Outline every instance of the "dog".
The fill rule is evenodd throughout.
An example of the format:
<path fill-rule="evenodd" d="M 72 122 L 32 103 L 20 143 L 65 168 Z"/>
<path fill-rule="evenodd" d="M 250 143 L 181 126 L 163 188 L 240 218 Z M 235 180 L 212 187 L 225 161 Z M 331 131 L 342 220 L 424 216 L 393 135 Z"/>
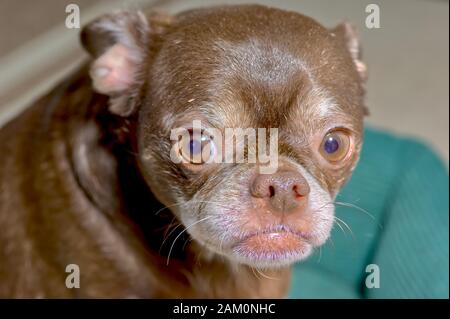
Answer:
<path fill-rule="evenodd" d="M 174 15 L 152 11 L 122 11 L 102 16 L 83 28 L 80 41 L 92 59 L 0 131 L 2 162 L 0 168 L 0 296 L 38 298 L 281 298 L 288 296 L 291 264 L 306 258 L 329 237 L 334 218 L 334 198 L 357 164 L 362 143 L 366 70 L 355 29 L 347 21 L 330 30 L 302 14 L 256 5 L 239 5 L 190 10 Z M 228 128 L 276 129 L 276 170 L 266 173 L 261 170 L 268 163 L 246 161 L 264 144 L 244 150 L 242 162 L 208 161 L 211 154 L 221 150 L 221 141 L 210 136 L 208 128 L 221 132 Z M 79 287 L 67 287 L 67 265 L 76 265 L 79 270 Z M 171 137 L 171 131 L 182 128 L 189 138 Z M 188 157 L 177 163 L 170 154 L 181 155 L 187 149 Z M 202 156 L 199 161 L 192 161 L 199 146 Z M 193 131 L 193 121 L 200 122 L 200 133 Z M 269 135 L 267 130 L 257 140 Z"/>

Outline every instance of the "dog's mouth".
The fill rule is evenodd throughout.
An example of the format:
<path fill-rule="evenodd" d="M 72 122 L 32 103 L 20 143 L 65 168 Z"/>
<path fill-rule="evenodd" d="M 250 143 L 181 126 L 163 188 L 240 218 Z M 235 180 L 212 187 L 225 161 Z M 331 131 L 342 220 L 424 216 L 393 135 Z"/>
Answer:
<path fill-rule="evenodd" d="M 250 263 L 261 263 L 268 266 L 274 264 L 283 264 L 288 263 L 305 258 L 311 251 L 312 246 L 309 241 L 311 237 L 310 235 L 293 229 L 285 225 L 278 225 L 259 231 L 250 233 L 243 236 L 232 246 L 233 253 L 240 259 L 243 259 Z"/>

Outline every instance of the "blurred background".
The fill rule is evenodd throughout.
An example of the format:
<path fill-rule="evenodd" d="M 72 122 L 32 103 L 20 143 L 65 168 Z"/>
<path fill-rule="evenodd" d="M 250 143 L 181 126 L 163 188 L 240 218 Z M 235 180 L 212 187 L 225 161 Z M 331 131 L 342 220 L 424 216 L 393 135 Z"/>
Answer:
<path fill-rule="evenodd" d="M 417 137 L 432 147 L 448 165 L 449 151 L 449 90 L 449 54 L 448 1 L 430 0 L 398 0 L 392 1 L 348 0 L 281 0 L 248 1 L 238 0 L 229 1 L 197 0 L 138 0 L 134 1 L 114 0 L 101 1 L 79 0 L 20 0 L 0 0 L 0 125 L 22 111 L 34 99 L 46 91 L 86 58 L 78 42 L 79 29 L 69 29 L 65 27 L 66 5 L 73 3 L 80 6 L 81 25 L 102 13 L 117 9 L 153 6 L 175 13 L 182 10 L 194 7 L 219 4 L 258 3 L 298 11 L 314 18 L 327 27 L 332 27 L 346 18 L 358 27 L 362 40 L 364 59 L 369 68 L 368 95 L 368 105 L 371 113 L 367 120 L 370 125 L 404 135 Z M 380 29 L 368 29 L 365 25 L 366 14 L 365 9 L 371 2 L 380 6 Z"/>

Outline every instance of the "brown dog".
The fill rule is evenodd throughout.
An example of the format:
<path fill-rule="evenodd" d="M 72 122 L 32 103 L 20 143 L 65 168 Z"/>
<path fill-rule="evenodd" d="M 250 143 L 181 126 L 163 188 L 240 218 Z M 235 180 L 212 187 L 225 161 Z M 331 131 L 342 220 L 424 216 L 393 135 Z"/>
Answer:
<path fill-rule="evenodd" d="M 333 221 L 333 200 L 357 162 L 362 139 L 365 68 L 360 60 L 358 42 L 352 29 L 347 23 L 329 31 L 311 19 L 296 13 L 259 6 L 232 6 L 188 11 L 172 17 L 160 13 L 121 12 L 99 18 L 83 30 L 81 42 L 94 59 L 89 68 L 83 68 L 2 129 L 0 133 L 2 161 L 0 168 L 0 297 L 285 297 L 289 284 L 289 265 L 308 256 L 313 249 L 327 241 Z M 277 128 L 277 170 L 269 174 L 260 173 L 261 161 L 232 163 L 195 162 L 191 158 L 176 164 L 170 154 L 186 148 L 194 152 L 197 144 L 212 152 L 221 151 L 220 141 L 208 136 L 206 126 L 222 132 L 227 128 Z M 80 288 L 66 288 L 67 264 L 78 264 L 81 278 Z M 184 128 L 192 135 L 189 140 L 169 138 L 174 128 Z M 199 140 L 192 131 L 193 120 L 199 120 L 204 126 Z M 257 150 L 249 148 L 243 156 L 247 159 Z"/>

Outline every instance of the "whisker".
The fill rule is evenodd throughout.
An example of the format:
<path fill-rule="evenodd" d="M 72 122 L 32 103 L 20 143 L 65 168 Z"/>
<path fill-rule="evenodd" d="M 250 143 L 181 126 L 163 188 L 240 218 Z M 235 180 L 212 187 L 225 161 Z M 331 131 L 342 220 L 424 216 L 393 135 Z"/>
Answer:
<path fill-rule="evenodd" d="M 161 254 L 161 250 L 165 243 L 176 230 L 181 226 L 183 225 L 180 223 L 174 227 L 169 233 L 168 235 L 164 237 L 163 242 L 161 244 L 159 251 Z"/>
<path fill-rule="evenodd" d="M 343 223 L 349 231 L 349 232 L 352 236 L 354 238 L 353 234 L 349 226 L 343 221 L 337 217 L 335 216 L 323 216 L 319 219 L 327 221 L 332 221 L 335 223 L 332 225 L 337 225 L 343 233 L 345 236 L 347 233 L 343 227 L 342 227 L 341 223 Z"/>
<path fill-rule="evenodd" d="M 254 269 L 251 265 L 250 267 L 255 277 L 259 280 L 261 279 L 257 274 L 255 271 L 255 267 Z"/>
<path fill-rule="evenodd" d="M 351 203 L 345 202 L 334 202 L 334 204 L 342 206 L 347 207 L 353 208 L 365 214 L 371 218 L 371 219 L 377 223 L 377 225 L 382 231 L 383 227 L 379 222 L 376 222 L 376 218 L 366 210 L 357 205 Z"/>
<path fill-rule="evenodd" d="M 159 214 L 161 211 L 170 207 L 180 206 L 193 204 L 198 203 L 210 203 L 223 207 L 229 207 L 227 206 L 222 204 L 222 203 L 214 201 L 189 200 L 191 201 L 166 206 L 156 212 L 155 215 Z M 162 248 L 166 242 L 175 231 L 181 226 L 183 226 L 183 224 L 178 222 L 178 223 L 169 233 L 169 230 L 171 226 L 176 218 L 175 215 L 171 222 L 171 224 L 167 228 L 164 234 L 163 240 L 160 247 L 159 252 L 161 253 Z M 186 230 L 184 230 L 180 233 L 182 233 Z"/>
<path fill-rule="evenodd" d="M 334 216 L 335 220 L 340 222 L 344 224 L 344 225 L 349 231 L 352 237 L 354 238 L 354 235 L 351 229 L 347 223 L 338 217 L 336 216 Z"/>
<path fill-rule="evenodd" d="M 186 202 L 182 202 L 184 203 L 179 203 L 171 205 L 164 206 L 164 207 L 160 209 L 155 213 L 153 214 L 156 215 L 157 215 L 164 210 L 169 208 L 172 207 L 180 206 L 185 205 L 188 203 Z"/>
<path fill-rule="evenodd" d="M 355 204 L 350 203 L 346 202 L 334 201 L 335 202 L 330 202 L 323 205 L 316 210 L 318 212 L 320 212 L 320 210 L 329 205 L 333 205 L 333 204 L 342 206 L 356 209 L 356 210 L 361 212 L 365 214 L 373 220 L 381 230 L 383 228 L 381 224 L 378 222 L 377 221 L 376 223 L 376 218 L 366 210 Z"/>
<path fill-rule="evenodd" d="M 166 227 L 165 228 L 164 235 L 163 233 L 163 238 L 166 238 L 167 234 L 169 230 L 172 226 L 176 219 L 176 217 L 174 216 L 171 221 L 169 225 Z"/>
<path fill-rule="evenodd" d="M 263 277 L 267 279 L 274 280 L 280 280 L 280 278 L 272 277 L 269 276 L 263 273 L 264 272 L 260 269 L 256 268 L 254 269 Z"/>
<path fill-rule="evenodd" d="M 185 232 L 190 228 L 201 222 L 202 222 L 212 217 L 213 216 L 208 216 L 206 217 L 201 219 L 193 223 L 188 226 L 181 232 L 177 236 L 174 240 L 171 246 L 168 254 L 167 261 L 166 265 L 168 266 L 169 264 L 170 256 L 174 246 L 178 238 Z"/>
<path fill-rule="evenodd" d="M 335 221 L 335 224 L 340 228 L 344 235 L 346 235 L 346 233 L 344 229 L 339 222 L 339 221 L 333 218 L 333 221 Z"/>
<path fill-rule="evenodd" d="M 222 207 L 227 207 L 229 206 L 222 204 L 224 203 L 214 201 L 210 201 L 194 200 L 193 199 L 186 202 L 174 204 L 172 205 L 168 205 L 160 209 L 155 213 L 153 214 L 157 215 L 162 211 L 171 207 L 181 206 L 186 205 L 186 206 L 191 204 L 198 203 L 210 203 L 215 204 Z"/>
<path fill-rule="evenodd" d="M 182 247 L 182 250 L 184 250 L 187 244 L 188 243 L 193 240 L 191 239 L 193 238 L 187 238 Z"/>
<path fill-rule="evenodd" d="M 223 252 L 223 243 L 226 237 L 225 234 L 222 234 L 220 241 L 219 247 L 219 251 L 222 252 Z"/>
<path fill-rule="evenodd" d="M 319 256 L 317 262 L 320 263 L 322 255 L 322 246 L 319 246 Z"/>

